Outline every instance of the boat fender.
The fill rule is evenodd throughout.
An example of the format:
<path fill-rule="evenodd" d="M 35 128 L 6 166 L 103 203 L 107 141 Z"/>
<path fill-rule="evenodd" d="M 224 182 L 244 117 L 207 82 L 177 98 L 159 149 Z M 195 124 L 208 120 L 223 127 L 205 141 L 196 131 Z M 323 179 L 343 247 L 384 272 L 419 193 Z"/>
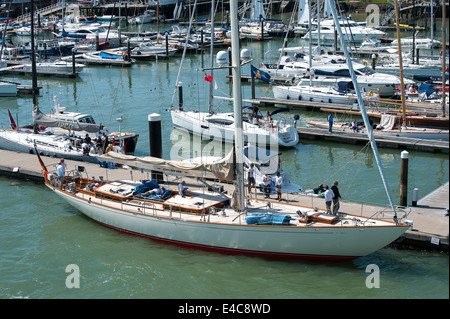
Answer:
<path fill-rule="evenodd" d="M 310 97 L 309 101 L 313 101 L 313 99 L 314 98 Z"/>
<path fill-rule="evenodd" d="M 286 99 L 288 99 L 289 101 L 290 97 L 289 94 L 288 96 L 287 94 Z"/>
<path fill-rule="evenodd" d="M 302 96 L 300 94 L 298 97 L 299 102 L 300 101 L 302 100 Z"/>
<path fill-rule="evenodd" d="M 332 101 L 330 97 L 328 100 L 328 103 L 332 103 Z"/>

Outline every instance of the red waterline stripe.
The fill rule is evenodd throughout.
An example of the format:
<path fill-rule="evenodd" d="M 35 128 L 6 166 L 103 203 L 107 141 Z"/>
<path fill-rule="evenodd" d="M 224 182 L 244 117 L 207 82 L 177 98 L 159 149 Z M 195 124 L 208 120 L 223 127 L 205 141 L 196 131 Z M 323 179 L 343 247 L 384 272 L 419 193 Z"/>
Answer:
<path fill-rule="evenodd" d="M 190 243 L 172 240 L 134 232 L 119 228 L 94 220 L 96 222 L 104 226 L 117 231 L 128 234 L 136 236 L 150 239 L 161 243 L 170 244 L 182 247 L 193 249 L 198 249 L 215 252 L 232 255 L 237 255 L 235 254 L 243 255 L 274 258 L 281 259 L 302 259 L 324 261 L 330 261 L 353 260 L 359 258 L 359 256 L 339 256 L 317 255 L 288 254 L 284 253 L 274 253 L 258 251 L 253 251 L 236 249 L 217 247 L 198 244 L 194 244 Z"/>

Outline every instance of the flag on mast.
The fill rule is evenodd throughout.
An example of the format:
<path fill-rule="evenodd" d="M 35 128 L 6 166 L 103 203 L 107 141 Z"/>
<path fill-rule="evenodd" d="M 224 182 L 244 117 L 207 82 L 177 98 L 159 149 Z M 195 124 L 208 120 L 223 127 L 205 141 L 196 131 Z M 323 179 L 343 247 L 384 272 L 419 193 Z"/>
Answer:
<path fill-rule="evenodd" d="M 269 74 L 265 72 L 260 70 L 252 65 L 251 66 L 251 77 L 259 79 L 267 83 L 270 83 L 270 76 Z"/>
<path fill-rule="evenodd" d="M 18 128 L 9 110 L 8 109 L 9 119 L 10 117 L 10 122 L 12 129 L 16 130 L 17 132 L 18 130 Z"/>

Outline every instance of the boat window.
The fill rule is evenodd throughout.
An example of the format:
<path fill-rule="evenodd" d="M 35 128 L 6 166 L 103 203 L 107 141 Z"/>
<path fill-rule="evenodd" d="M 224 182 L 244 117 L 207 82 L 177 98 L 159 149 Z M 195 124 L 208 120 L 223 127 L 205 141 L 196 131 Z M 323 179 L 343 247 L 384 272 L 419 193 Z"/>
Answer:
<path fill-rule="evenodd" d="M 225 125 L 231 125 L 235 122 L 234 121 L 226 119 L 216 118 L 212 118 L 214 119 L 207 119 L 208 122 L 212 124 Z"/>
<path fill-rule="evenodd" d="M 94 119 L 90 116 L 85 116 L 87 117 L 80 118 L 79 121 L 80 123 L 84 123 L 95 124 L 95 123 Z"/>
<path fill-rule="evenodd" d="M 357 70 L 365 74 L 369 74 L 370 75 L 375 73 L 375 71 L 369 67 L 367 66 L 364 67 Z"/>
<path fill-rule="evenodd" d="M 339 76 L 349 76 L 350 74 L 350 73 L 349 69 L 341 69 L 336 71 L 335 70 L 334 75 Z"/>

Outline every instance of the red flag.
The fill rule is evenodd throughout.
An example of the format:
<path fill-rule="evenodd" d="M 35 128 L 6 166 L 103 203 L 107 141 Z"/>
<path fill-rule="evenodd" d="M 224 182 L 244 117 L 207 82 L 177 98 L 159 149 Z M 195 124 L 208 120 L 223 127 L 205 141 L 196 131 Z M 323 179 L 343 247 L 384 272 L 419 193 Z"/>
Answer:
<path fill-rule="evenodd" d="M 213 79 L 214 78 L 210 75 L 206 74 L 205 75 L 204 77 L 205 81 L 211 82 Z"/>
<path fill-rule="evenodd" d="M 18 130 L 18 129 L 12 116 L 9 110 L 8 109 L 9 119 L 10 117 L 10 122 L 12 129 L 16 130 L 17 132 Z"/>

